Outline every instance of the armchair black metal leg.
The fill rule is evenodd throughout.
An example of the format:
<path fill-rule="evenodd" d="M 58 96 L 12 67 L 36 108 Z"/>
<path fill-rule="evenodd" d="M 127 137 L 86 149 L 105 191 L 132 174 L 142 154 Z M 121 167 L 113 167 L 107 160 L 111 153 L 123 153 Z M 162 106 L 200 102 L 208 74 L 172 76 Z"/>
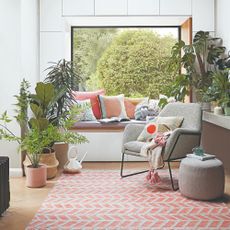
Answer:
<path fill-rule="evenodd" d="M 144 173 L 149 171 L 150 170 L 146 170 L 142 171 L 129 174 L 123 175 L 124 163 L 124 155 L 126 154 L 122 153 L 122 157 L 121 166 L 120 174 L 121 178 L 127 177 L 139 174 Z"/>
<path fill-rule="evenodd" d="M 170 162 L 168 162 L 168 165 L 170 177 L 172 188 L 175 192 L 177 190 L 180 188 L 177 188 L 179 187 L 175 188 L 173 180 L 172 172 L 171 169 Z"/>

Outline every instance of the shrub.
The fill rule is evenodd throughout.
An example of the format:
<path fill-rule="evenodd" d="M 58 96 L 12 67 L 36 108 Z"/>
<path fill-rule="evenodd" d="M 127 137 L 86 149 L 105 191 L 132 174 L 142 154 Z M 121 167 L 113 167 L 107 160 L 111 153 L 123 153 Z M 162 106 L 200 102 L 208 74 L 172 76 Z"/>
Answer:
<path fill-rule="evenodd" d="M 143 30 L 129 30 L 121 32 L 117 37 L 115 37 L 111 44 L 104 52 L 98 62 L 96 75 L 100 80 L 108 95 L 113 95 L 123 93 L 127 96 L 138 96 L 136 95 L 148 96 L 152 98 L 157 98 L 163 87 L 167 86 L 174 78 L 168 69 L 167 64 L 171 48 L 175 42 L 175 39 L 170 36 L 162 37 L 155 32 Z"/>

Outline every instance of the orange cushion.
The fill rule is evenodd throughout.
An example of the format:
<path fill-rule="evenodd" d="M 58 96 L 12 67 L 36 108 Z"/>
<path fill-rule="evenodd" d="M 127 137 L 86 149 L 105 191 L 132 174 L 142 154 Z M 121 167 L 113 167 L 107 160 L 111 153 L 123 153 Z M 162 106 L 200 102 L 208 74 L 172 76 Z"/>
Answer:
<path fill-rule="evenodd" d="M 74 90 L 73 95 L 76 100 L 83 100 L 90 99 L 91 104 L 94 115 L 97 119 L 101 119 L 102 115 L 101 113 L 100 104 L 98 99 L 98 95 L 103 95 L 105 94 L 105 90 L 101 89 L 101 90 L 85 92 L 77 91 L 75 91 Z"/>
<path fill-rule="evenodd" d="M 125 98 L 124 102 L 127 115 L 130 119 L 134 119 L 135 117 L 135 111 L 136 105 L 140 103 L 145 100 L 148 100 L 148 98 Z"/>

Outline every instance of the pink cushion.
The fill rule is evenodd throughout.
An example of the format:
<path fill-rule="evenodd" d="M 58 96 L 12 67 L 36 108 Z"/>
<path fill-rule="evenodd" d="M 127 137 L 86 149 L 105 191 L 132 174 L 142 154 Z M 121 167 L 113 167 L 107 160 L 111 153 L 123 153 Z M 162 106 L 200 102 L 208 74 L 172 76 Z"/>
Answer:
<path fill-rule="evenodd" d="M 102 116 L 99 102 L 98 97 L 98 95 L 103 95 L 105 94 L 105 90 L 101 89 L 102 90 L 93 91 L 83 92 L 79 91 L 75 91 L 74 90 L 73 95 L 76 100 L 83 100 L 90 99 L 91 104 L 94 115 L 97 119 L 101 119 Z"/>
<path fill-rule="evenodd" d="M 102 113 L 102 117 L 105 118 L 117 117 L 122 118 L 127 118 L 127 115 L 125 110 L 124 101 L 124 96 L 122 93 L 121 95 L 113 96 L 103 96 L 101 95 L 99 96 Z"/>

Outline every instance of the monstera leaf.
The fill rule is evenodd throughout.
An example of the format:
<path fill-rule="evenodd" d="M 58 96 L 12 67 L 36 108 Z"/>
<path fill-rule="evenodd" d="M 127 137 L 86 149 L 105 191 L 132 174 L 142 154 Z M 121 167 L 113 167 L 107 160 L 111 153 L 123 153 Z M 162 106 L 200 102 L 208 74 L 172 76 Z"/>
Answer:
<path fill-rule="evenodd" d="M 224 52 L 225 52 L 226 48 L 222 46 L 217 47 L 214 45 L 210 45 L 208 48 L 208 52 L 209 50 L 208 54 L 207 61 L 209 64 L 215 64 L 215 63 Z"/>
<path fill-rule="evenodd" d="M 47 107 L 51 101 L 53 101 L 55 95 L 54 86 L 50 83 L 46 83 L 41 82 L 37 83 L 37 85 L 35 89 L 36 93 L 37 100 L 38 98 L 40 102 L 43 107 Z"/>

